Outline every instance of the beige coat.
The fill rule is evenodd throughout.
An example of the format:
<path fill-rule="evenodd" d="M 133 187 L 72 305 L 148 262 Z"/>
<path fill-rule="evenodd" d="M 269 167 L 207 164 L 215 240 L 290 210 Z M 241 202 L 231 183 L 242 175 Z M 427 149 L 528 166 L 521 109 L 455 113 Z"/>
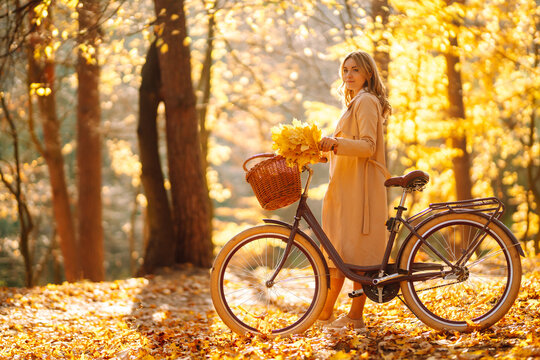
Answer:
<path fill-rule="evenodd" d="M 330 152 L 329 160 L 330 176 L 328 188 L 323 202 L 322 217 L 322 227 L 345 263 L 364 266 L 381 264 L 388 238 L 385 224 L 388 215 L 386 191 L 384 181 L 389 175 L 385 163 L 382 108 L 377 98 L 362 89 L 344 113 L 338 123 L 333 136 L 337 137 L 338 143 L 336 154 Z M 328 261 L 329 267 L 336 267 L 332 262 Z"/>

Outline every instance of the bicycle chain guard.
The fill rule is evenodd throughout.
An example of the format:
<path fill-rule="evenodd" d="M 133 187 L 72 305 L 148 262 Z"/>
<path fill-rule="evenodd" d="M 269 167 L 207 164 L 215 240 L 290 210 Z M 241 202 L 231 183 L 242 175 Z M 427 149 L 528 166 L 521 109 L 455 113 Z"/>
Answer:
<path fill-rule="evenodd" d="M 400 286 L 399 282 L 389 284 L 376 286 L 374 285 L 362 285 L 364 292 L 369 299 L 377 303 L 383 303 L 388 302 L 395 298 L 399 292 Z M 374 278 L 378 277 L 378 271 L 373 272 L 368 272 L 364 275 L 366 276 Z"/>

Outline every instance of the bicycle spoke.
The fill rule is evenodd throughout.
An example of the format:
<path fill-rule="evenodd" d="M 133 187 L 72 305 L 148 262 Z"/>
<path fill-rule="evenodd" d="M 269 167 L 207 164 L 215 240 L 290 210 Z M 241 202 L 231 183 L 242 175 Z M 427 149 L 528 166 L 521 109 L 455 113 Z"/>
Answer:
<path fill-rule="evenodd" d="M 454 213 L 435 218 L 432 225 L 428 221 L 420 233 L 429 247 L 419 240 L 407 247 L 405 254 L 408 260 L 407 270 L 414 269 L 415 264 L 438 263 L 448 275 L 444 276 L 437 276 L 419 281 L 410 281 L 402 290 L 412 310 L 427 324 L 440 329 L 465 329 L 469 327 L 469 321 L 491 324 L 502 316 L 517 294 L 519 287 L 514 286 L 510 298 L 508 290 L 513 280 L 519 282 L 520 267 L 518 262 L 513 262 L 509 259 L 513 245 L 509 237 L 500 238 L 505 232 L 494 233 L 490 227 L 496 228 L 497 224 L 493 223 L 486 224 L 486 219 L 479 215 L 472 215 L 462 220 L 462 214 Z M 455 262 L 465 256 L 469 257 L 469 263 L 459 265 Z M 450 260 L 455 266 L 451 268 L 444 265 Z M 433 249 L 437 250 L 446 259 L 442 259 Z M 517 266 L 515 273 L 511 272 Z"/>
<path fill-rule="evenodd" d="M 502 249 L 493 253 L 492 252 L 490 256 L 489 253 L 485 255 L 481 258 L 467 265 L 469 269 L 487 260 L 488 259 L 497 255 L 504 252 L 506 250 Z"/>
<path fill-rule="evenodd" d="M 246 268 L 235 265 L 229 265 L 230 271 L 227 273 L 231 273 L 238 277 L 244 278 L 248 278 L 256 280 L 260 278 L 256 275 L 252 273 L 254 269 L 246 269 Z M 236 271 L 231 271 L 231 270 L 235 270 Z"/>
<path fill-rule="evenodd" d="M 445 236 L 441 233 L 442 234 L 436 234 L 440 236 L 436 237 L 435 238 L 436 242 L 444 249 L 446 250 L 449 255 L 451 255 L 452 260 L 455 261 L 456 259 L 454 251 L 452 251 L 451 246 Z M 434 258 L 440 257 L 435 253 L 432 251 Z M 442 257 L 441 260 L 443 260 Z"/>
<path fill-rule="evenodd" d="M 237 293 L 245 293 L 250 291 L 244 288 L 240 288 L 242 289 L 238 289 L 233 291 L 227 291 L 226 294 L 228 296 L 232 296 L 236 294 Z"/>
<path fill-rule="evenodd" d="M 301 300 L 303 302 L 301 303 L 306 303 L 306 298 L 303 298 L 301 297 L 297 294 L 291 291 L 291 289 L 286 288 L 282 288 L 282 290 L 296 298 Z"/>
<path fill-rule="evenodd" d="M 268 333 L 273 332 L 286 334 L 301 325 L 305 318 L 311 316 L 313 321 L 314 301 L 318 301 L 318 310 L 323 306 L 321 284 L 326 284 L 324 269 L 316 251 L 309 243 L 298 243 L 295 238 L 285 259 L 288 237 L 280 234 L 262 232 L 251 238 L 239 239 L 237 247 L 232 249 L 225 260 L 220 260 L 224 267 L 220 281 L 220 296 L 218 302 L 224 305 L 225 315 L 221 312 L 221 316 L 229 319 L 229 323 L 237 324 L 242 327 L 234 330 L 240 333 L 247 331 Z M 267 287 L 267 280 L 275 275 L 273 286 Z M 283 261 L 279 273 L 275 273 L 277 267 Z"/>
<path fill-rule="evenodd" d="M 480 284 L 488 284 L 496 286 L 502 286 L 497 284 L 504 281 L 507 276 L 507 274 L 502 275 L 497 277 L 495 277 L 491 275 L 490 276 L 474 274 L 470 274 L 470 281 L 473 282 Z"/>
<path fill-rule="evenodd" d="M 248 294 L 247 299 L 241 301 L 233 306 L 233 308 L 242 308 L 242 305 L 246 304 L 249 301 L 254 298 L 253 303 L 259 303 L 261 298 L 265 295 L 261 292 L 257 293 L 259 294 Z"/>
<path fill-rule="evenodd" d="M 280 280 L 275 282 L 275 284 L 283 283 L 284 282 L 288 282 L 300 279 L 313 279 L 316 277 L 320 277 L 321 275 L 316 276 L 314 275 L 308 275 L 310 276 L 305 276 L 287 277 L 286 279 Z"/>
<path fill-rule="evenodd" d="M 450 260 L 444 258 L 444 254 L 439 255 L 425 244 L 421 245 L 424 247 L 424 251 L 431 259 L 435 260 L 440 260 L 446 263 L 447 260 L 450 264 L 453 262 L 449 260 L 456 261 L 455 256 L 452 251 L 451 246 L 448 242 L 443 234 L 437 234 L 438 236 L 433 235 L 429 242 L 431 246 L 436 247 L 433 243 L 437 243 L 441 247 L 451 256 Z"/>

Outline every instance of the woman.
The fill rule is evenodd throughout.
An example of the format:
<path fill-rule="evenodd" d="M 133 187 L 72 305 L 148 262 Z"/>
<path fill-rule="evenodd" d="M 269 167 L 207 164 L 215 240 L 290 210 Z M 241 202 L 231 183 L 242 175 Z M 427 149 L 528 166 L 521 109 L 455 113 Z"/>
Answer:
<path fill-rule="evenodd" d="M 339 121 L 332 137 L 324 137 L 319 144 L 323 151 L 329 151 L 330 182 L 323 202 L 322 219 L 322 227 L 346 264 L 363 266 L 376 265 L 381 263 L 386 245 L 387 237 L 385 226 L 388 212 L 384 182 L 388 175 L 385 165 L 385 156 L 383 136 L 383 126 L 391 111 L 386 92 L 373 59 L 368 53 L 356 51 L 347 55 L 340 67 L 340 75 L 343 82 L 340 89 L 346 109 Z M 352 324 L 356 330 L 364 327 L 363 310 L 366 299 L 365 295 L 353 299 L 349 313 L 336 320 L 333 314 L 334 305 L 344 283 L 344 276 L 327 257 L 330 269 L 330 287 L 325 305 L 319 319 L 323 326 L 331 328 L 339 328 Z M 361 289 L 361 284 L 354 282 L 354 289 Z"/>

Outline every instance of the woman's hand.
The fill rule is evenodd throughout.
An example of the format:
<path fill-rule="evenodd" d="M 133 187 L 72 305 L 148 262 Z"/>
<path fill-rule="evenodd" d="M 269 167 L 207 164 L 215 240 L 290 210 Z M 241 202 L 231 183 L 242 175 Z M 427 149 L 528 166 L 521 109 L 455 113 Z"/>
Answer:
<path fill-rule="evenodd" d="M 335 138 L 331 137 L 323 137 L 319 143 L 319 148 L 320 146 L 321 151 L 331 151 L 335 149 L 335 146 L 337 146 L 338 142 Z"/>

